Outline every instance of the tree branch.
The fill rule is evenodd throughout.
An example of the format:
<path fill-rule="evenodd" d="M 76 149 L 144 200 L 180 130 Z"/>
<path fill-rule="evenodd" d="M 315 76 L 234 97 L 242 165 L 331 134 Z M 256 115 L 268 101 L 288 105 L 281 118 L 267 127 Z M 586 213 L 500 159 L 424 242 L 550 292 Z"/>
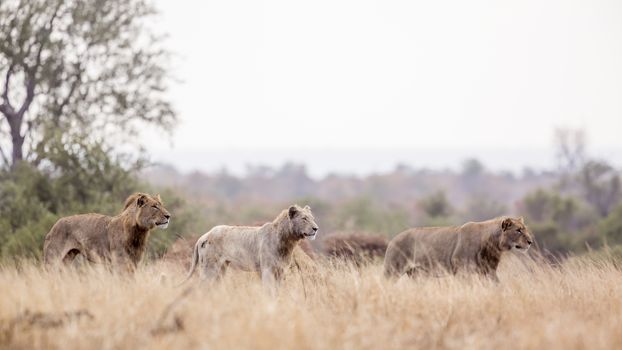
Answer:
<path fill-rule="evenodd" d="M 34 92 L 36 85 L 36 72 L 32 72 L 28 74 L 27 79 L 25 83 L 26 87 L 26 96 L 22 105 L 18 111 L 17 115 L 20 125 L 23 118 L 23 116 L 30 106 L 34 98 Z"/>
<path fill-rule="evenodd" d="M 34 98 L 38 71 L 41 65 L 41 59 L 43 50 L 49 40 L 53 27 L 55 21 L 58 15 L 62 2 L 59 1 L 47 24 L 39 33 L 43 33 L 40 39 L 40 44 L 35 57 L 35 63 L 33 66 L 26 69 L 27 73 L 27 79 L 25 83 L 26 87 L 26 98 L 17 113 L 20 125 L 23 119 L 23 115 L 28 109 Z"/>
<path fill-rule="evenodd" d="M 82 74 L 80 62 L 75 64 L 76 72 L 75 77 L 72 83 L 69 91 L 65 97 L 58 105 L 55 112 L 54 121 L 58 127 L 58 121 L 64 109 L 69 103 L 74 94 L 77 89 L 79 84 L 81 81 Z"/>
<path fill-rule="evenodd" d="M 0 106 L 0 111 L 4 114 L 8 114 L 14 111 L 13 110 L 13 109 L 8 96 L 9 90 L 9 84 L 13 70 L 14 66 L 12 63 L 8 68 L 6 73 L 4 85 L 4 89 L 2 95 L 3 102 Z"/>
<path fill-rule="evenodd" d="M 1 145 L 0 146 L 0 155 L 5 166 L 6 164 L 6 166 L 10 165 L 10 162 L 8 157 L 4 151 Z"/>

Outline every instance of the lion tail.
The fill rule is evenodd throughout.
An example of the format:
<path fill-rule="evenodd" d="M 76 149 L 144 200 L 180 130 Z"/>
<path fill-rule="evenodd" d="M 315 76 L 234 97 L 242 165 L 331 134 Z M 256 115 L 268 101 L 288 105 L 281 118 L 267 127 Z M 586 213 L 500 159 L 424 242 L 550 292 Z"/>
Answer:
<path fill-rule="evenodd" d="M 190 279 L 196 268 L 198 264 L 199 257 L 198 253 L 198 249 L 200 245 L 200 240 L 198 240 L 195 245 L 193 250 L 192 261 L 191 266 L 188 273 L 186 277 L 182 282 L 177 285 L 180 286 L 185 283 Z"/>

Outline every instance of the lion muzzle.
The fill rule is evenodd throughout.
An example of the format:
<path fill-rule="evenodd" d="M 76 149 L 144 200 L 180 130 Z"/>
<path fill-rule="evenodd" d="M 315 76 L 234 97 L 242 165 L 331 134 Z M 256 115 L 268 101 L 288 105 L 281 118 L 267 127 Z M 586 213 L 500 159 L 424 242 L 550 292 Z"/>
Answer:
<path fill-rule="evenodd" d="M 305 238 L 312 240 L 315 240 L 317 237 L 317 233 L 319 228 L 318 227 L 314 227 L 310 233 L 304 233 Z"/>

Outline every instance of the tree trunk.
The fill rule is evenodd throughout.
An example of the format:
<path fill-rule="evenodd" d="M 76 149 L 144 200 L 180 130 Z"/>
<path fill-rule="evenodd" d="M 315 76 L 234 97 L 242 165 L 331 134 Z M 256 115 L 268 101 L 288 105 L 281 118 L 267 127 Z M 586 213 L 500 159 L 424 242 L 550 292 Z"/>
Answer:
<path fill-rule="evenodd" d="M 12 107 L 8 98 L 8 87 L 12 69 L 10 66 L 5 83 L 5 88 L 2 97 L 4 101 L 0 107 L 0 111 L 6 118 L 9 125 L 12 142 L 11 169 L 15 167 L 18 163 L 23 160 L 23 148 L 25 137 L 21 132 L 24 117 L 30 106 L 35 96 L 35 88 L 36 82 L 35 78 L 36 70 L 30 70 L 27 82 L 26 83 L 26 97 L 21 107 L 17 110 Z"/>
<path fill-rule="evenodd" d="M 21 115 L 18 113 L 9 113 L 4 115 L 9 123 L 12 145 L 11 168 L 14 168 L 19 162 L 23 160 L 23 146 L 25 137 L 21 133 L 21 126 L 23 118 L 23 114 Z"/>
<path fill-rule="evenodd" d="M 24 137 L 20 135 L 20 136 L 12 138 L 12 162 L 11 167 L 14 168 L 18 162 L 23 160 L 23 149 Z"/>

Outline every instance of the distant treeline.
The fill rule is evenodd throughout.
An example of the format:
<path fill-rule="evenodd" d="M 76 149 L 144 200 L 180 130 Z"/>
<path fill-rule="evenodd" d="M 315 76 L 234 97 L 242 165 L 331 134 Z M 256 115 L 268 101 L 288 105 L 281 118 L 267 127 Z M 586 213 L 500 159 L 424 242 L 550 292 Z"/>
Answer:
<path fill-rule="evenodd" d="M 156 186 L 170 187 L 193 203 L 200 203 L 197 209 L 206 224 L 231 223 L 254 223 L 269 219 L 274 211 L 286 204 L 295 202 L 310 204 L 320 220 L 323 233 L 344 232 L 361 232 L 391 236 L 408 227 L 427 225 L 447 225 L 487 219 L 501 215 L 522 215 L 535 233 L 540 247 L 553 253 L 581 252 L 591 248 L 596 249 L 606 244 L 613 246 L 622 242 L 622 211 L 619 172 L 604 161 L 592 160 L 579 161 L 571 170 L 567 168 L 538 172 L 526 170 L 520 176 L 507 172 L 490 172 L 478 160 L 471 159 L 464 162 L 461 171 L 417 169 L 399 166 L 392 172 L 361 177 L 330 175 L 318 180 L 311 178 L 303 165 L 288 163 L 277 169 L 265 167 L 250 167 L 247 176 L 234 176 L 225 171 L 209 174 L 198 172 L 182 174 L 169 166 L 152 167 L 144 171 L 142 176 Z"/>

